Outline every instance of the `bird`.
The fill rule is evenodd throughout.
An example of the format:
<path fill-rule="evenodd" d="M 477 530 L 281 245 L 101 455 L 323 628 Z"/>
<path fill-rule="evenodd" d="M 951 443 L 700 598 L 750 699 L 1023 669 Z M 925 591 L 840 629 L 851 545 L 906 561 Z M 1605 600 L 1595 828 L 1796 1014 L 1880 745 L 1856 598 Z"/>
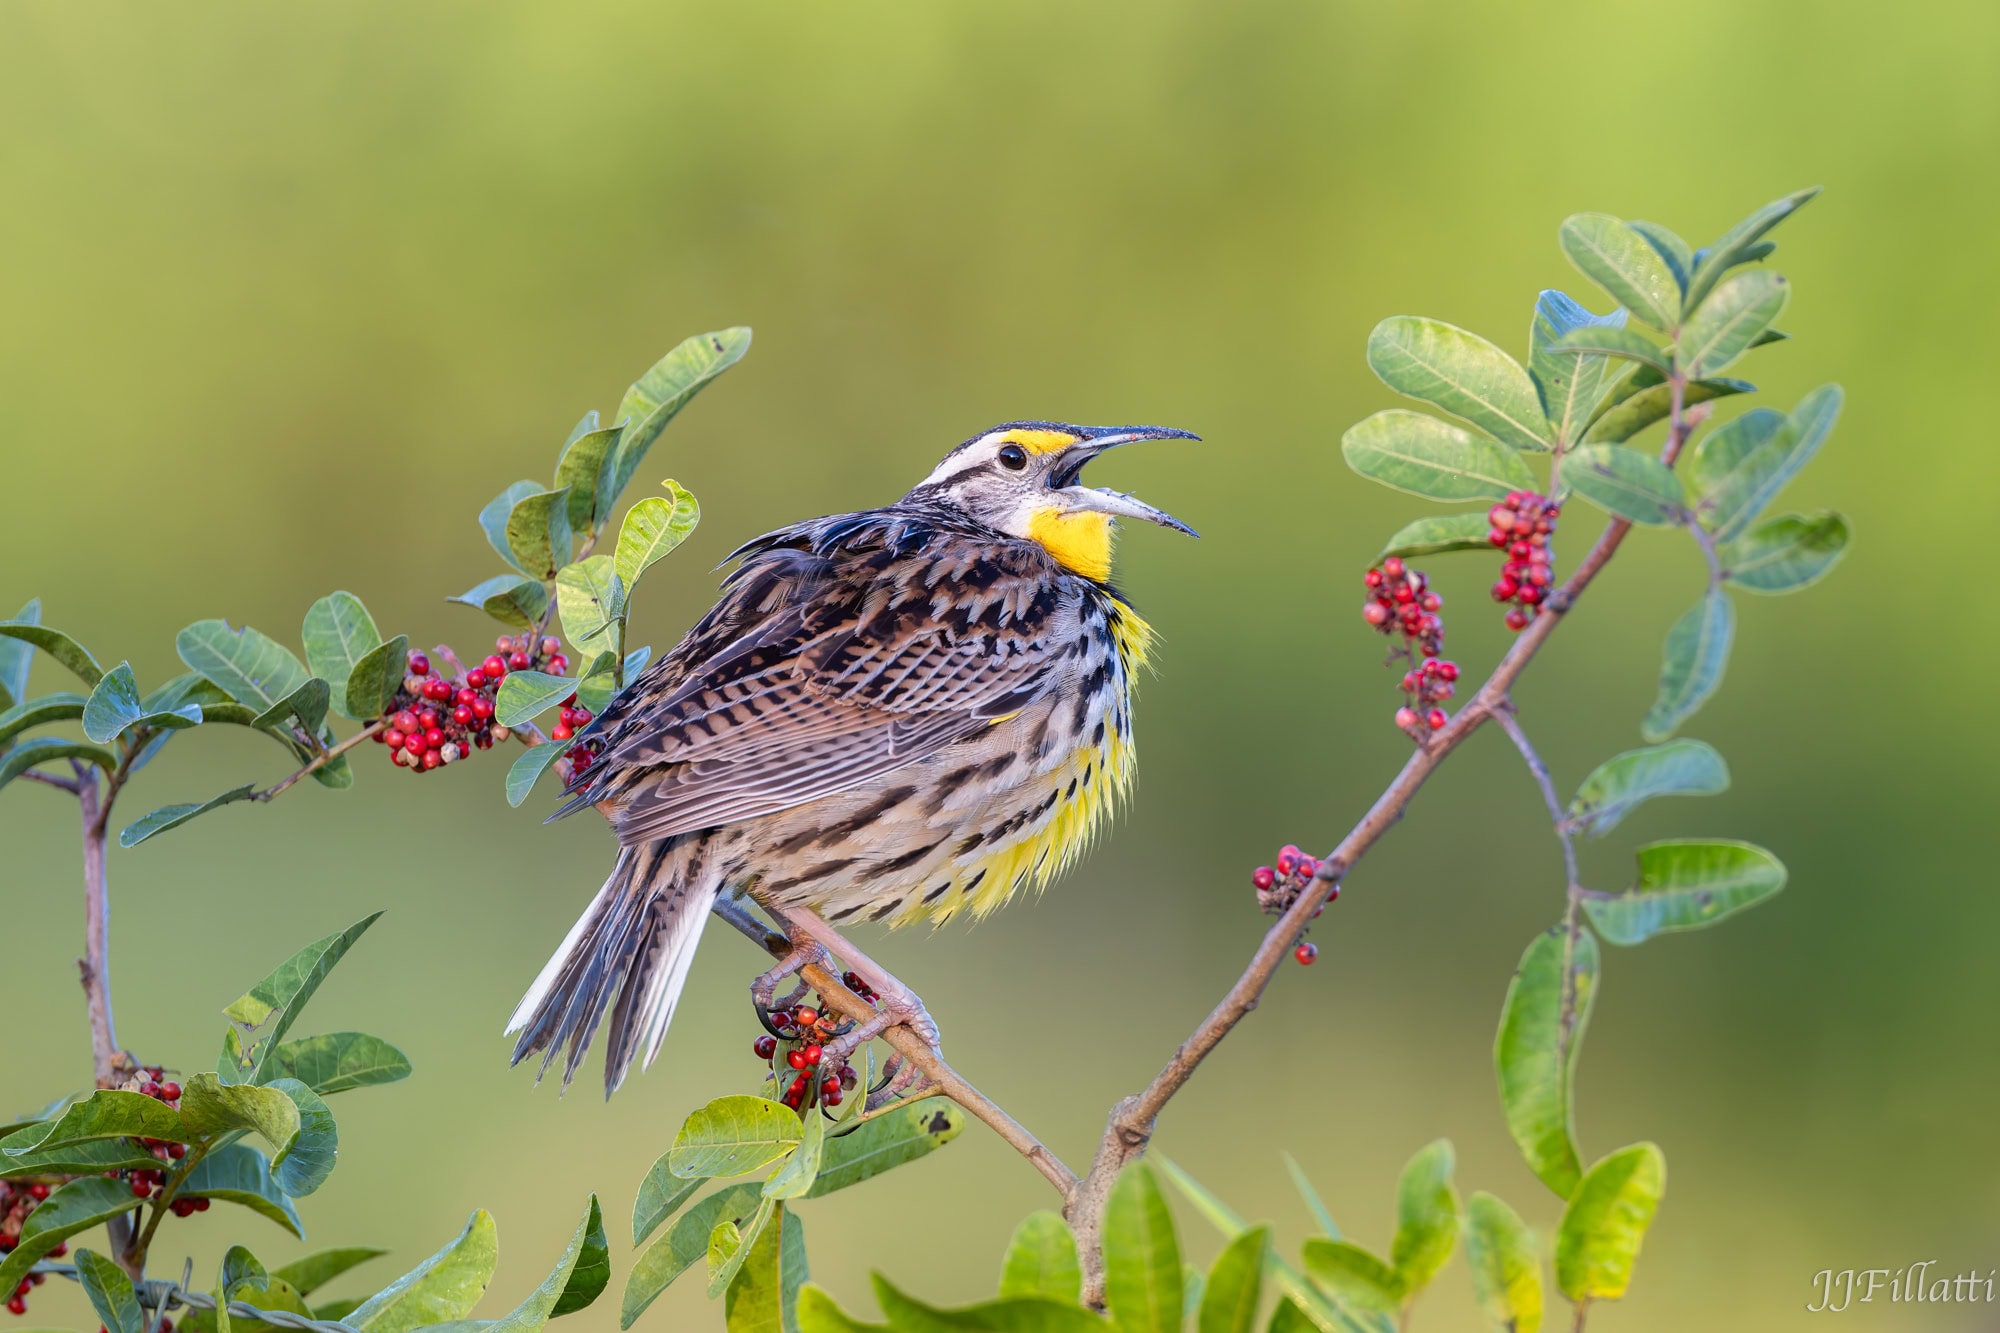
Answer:
<path fill-rule="evenodd" d="M 1084 466 L 1117 445 L 1200 437 L 1163 426 L 1094 427 L 1024 419 L 999 425 L 954 446 L 925 478 L 892 505 L 781 526 L 733 551 L 716 606 L 607 704 L 576 737 L 596 750 L 552 820 L 591 805 L 606 817 L 620 845 L 611 874 L 529 988 L 509 1020 L 514 1064 L 541 1053 L 540 1078 L 563 1050 L 562 1086 L 570 1086 L 606 1013 L 605 1096 L 617 1091 L 638 1055 L 650 1067 L 663 1044 L 711 908 L 746 898 L 777 916 L 793 950 L 752 985 L 753 999 L 767 1012 L 777 983 L 827 951 L 846 959 L 884 1003 L 868 1035 L 905 1023 L 936 1046 L 938 1029 L 913 991 L 850 945 L 841 926 L 985 916 L 1022 890 L 1042 887 L 1076 859 L 1130 786 L 1134 770 L 1132 693 L 1154 633 L 1111 579 L 1116 520 L 1133 519 L 1198 536 L 1186 523 L 1126 493 L 1081 484 Z"/>

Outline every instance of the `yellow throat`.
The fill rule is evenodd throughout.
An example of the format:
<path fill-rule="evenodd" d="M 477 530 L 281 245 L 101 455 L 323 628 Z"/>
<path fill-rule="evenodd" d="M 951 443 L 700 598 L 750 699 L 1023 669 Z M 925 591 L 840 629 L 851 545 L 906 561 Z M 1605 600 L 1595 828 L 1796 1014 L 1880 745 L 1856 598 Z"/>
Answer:
<path fill-rule="evenodd" d="M 1052 506 L 1035 512 L 1029 520 L 1028 536 L 1043 546 L 1060 565 L 1074 573 L 1100 583 L 1109 581 L 1112 565 L 1113 523 L 1110 515 L 1094 512 L 1065 511 Z"/>

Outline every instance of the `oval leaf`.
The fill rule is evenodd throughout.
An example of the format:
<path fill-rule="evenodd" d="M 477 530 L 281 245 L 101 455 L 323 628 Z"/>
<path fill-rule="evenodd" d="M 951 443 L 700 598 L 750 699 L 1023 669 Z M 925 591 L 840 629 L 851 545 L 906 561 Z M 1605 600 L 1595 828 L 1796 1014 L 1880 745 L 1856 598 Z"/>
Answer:
<path fill-rule="evenodd" d="M 725 1220 L 740 1228 L 747 1225 L 762 1203 L 759 1184 L 749 1183 L 726 1188 L 708 1196 L 682 1215 L 633 1262 L 621 1302 L 620 1328 L 628 1328 L 665 1288 L 707 1254 L 712 1231 Z"/>
<path fill-rule="evenodd" d="M 1367 342 L 1368 365 L 1390 387 L 1468 421 L 1500 441 L 1522 449 L 1548 449 L 1550 440 L 1548 423 L 1529 373 L 1499 347 L 1468 331 L 1440 321 L 1411 316 L 1393 316 L 1378 323 Z"/>
<path fill-rule="evenodd" d="M 1568 1198 L 1582 1174 L 1573 1136 L 1573 1073 L 1597 990 L 1599 959 L 1596 942 L 1587 930 L 1579 933 L 1569 964 L 1573 1004 L 1567 1025 L 1563 1010 L 1566 937 L 1560 926 L 1539 934 L 1524 953 L 1508 990 L 1495 1045 L 1495 1063 L 1506 1122 L 1529 1167 L 1560 1197 Z"/>
<path fill-rule="evenodd" d="M 1422 1291 L 1448 1260 L 1456 1244 L 1459 1228 L 1459 1205 L 1449 1180 L 1454 1166 L 1454 1150 L 1449 1140 L 1439 1139 L 1418 1152 L 1407 1164 L 1399 1180 L 1399 1221 L 1392 1248 L 1392 1258 L 1397 1277 L 1406 1299 Z"/>
<path fill-rule="evenodd" d="M 1666 739 L 1711 696 L 1721 683 L 1733 638 L 1734 609 L 1727 595 L 1713 588 L 1671 630 L 1666 641 L 1658 698 L 1640 726 L 1643 738 L 1653 743 Z"/>
<path fill-rule="evenodd" d="M 0 1263 L 0 1287 L 12 1293 L 36 1262 L 71 1237 L 141 1206 L 143 1202 L 132 1195 L 129 1184 L 121 1180 L 93 1175 L 61 1185 L 22 1222 L 16 1245 Z"/>
<path fill-rule="evenodd" d="M 615 565 L 618 576 L 629 594 L 647 569 L 677 548 L 696 527 L 700 517 L 699 505 L 693 496 L 671 479 L 662 483 L 670 493 L 670 498 L 649 497 L 636 503 L 625 517 L 616 546 Z"/>
<path fill-rule="evenodd" d="M 231 1023 L 217 1071 L 225 1082 L 247 1082 L 262 1074 L 271 1054 L 323 980 L 354 943 L 382 914 L 377 911 L 339 933 L 331 934 L 298 951 L 223 1011 Z"/>
<path fill-rule="evenodd" d="M 1781 594 L 1799 590 L 1823 578 L 1845 554 L 1851 536 L 1845 517 L 1827 510 L 1807 515 L 1785 515 L 1766 520 L 1718 552 L 1726 579 L 1735 586 L 1760 594 Z"/>
<path fill-rule="evenodd" d="M 1576 443 L 1607 389 L 1613 362 L 1603 356 L 1580 356 L 1554 351 L 1554 344 L 1574 330 L 1589 328 L 1623 329 L 1627 316 L 1622 307 L 1604 316 L 1595 315 L 1561 291 L 1545 290 L 1539 294 L 1530 328 L 1530 372 L 1555 439 L 1566 446 Z"/>
<path fill-rule="evenodd" d="M 1106 1205 L 1103 1222 L 1106 1302 L 1121 1333 L 1180 1333 L 1183 1314 L 1182 1265 L 1171 1216 L 1151 1167 L 1142 1161 L 1127 1166 L 1116 1179 Z"/>
<path fill-rule="evenodd" d="M 280 1077 L 271 1080 L 267 1087 L 289 1099 L 296 1107 L 299 1128 L 273 1163 L 274 1178 L 285 1193 L 295 1198 L 307 1196 L 317 1190 L 332 1172 L 338 1149 L 337 1127 L 329 1109 L 317 1093 L 296 1078 Z"/>
<path fill-rule="evenodd" d="M 764 1198 L 747 1224 L 740 1224 L 731 1220 L 723 1220 L 712 1230 L 706 1256 L 708 1281 L 706 1294 L 712 1299 L 723 1294 L 741 1270 L 778 1206 L 775 1200 Z"/>
<path fill-rule="evenodd" d="M 253 718 L 249 725 L 261 729 L 270 729 L 282 734 L 288 733 L 294 720 L 302 733 L 307 736 L 320 735 L 331 700 L 331 691 L 327 682 L 317 678 L 307 678 L 299 687 Z"/>
<path fill-rule="evenodd" d="M 345 591 L 337 591 L 316 601 L 306 614 L 302 630 L 302 642 L 311 674 L 326 681 L 335 705 L 340 708 L 346 700 L 346 684 L 356 665 L 383 642 L 378 628 L 360 599 Z M 348 712 L 343 708 L 344 715 L 358 720 L 376 715 Z"/>
<path fill-rule="evenodd" d="M 998 1291 L 1001 1297 L 1040 1296 L 1075 1303 L 1080 1300 L 1082 1278 L 1078 1250 L 1072 1233 L 1060 1214 L 1045 1210 L 1032 1213 L 1017 1226 L 1005 1257 Z"/>
<path fill-rule="evenodd" d="M 22 638 L 0 635 L 0 710 L 10 709 L 28 699 L 28 682 L 33 653 L 33 644 Z M 41 605 L 39 599 L 30 599 L 8 623 L 18 626 L 39 625 L 41 617 Z"/>
<path fill-rule="evenodd" d="M 474 1213 L 460 1236 L 351 1312 L 343 1322 L 366 1333 L 406 1333 L 426 1325 L 462 1319 L 470 1313 L 490 1283 L 497 1263 L 497 1232 L 491 1216 L 483 1208 Z"/>
<path fill-rule="evenodd" d="M 1571 829 L 1595 837 L 1605 835 L 1642 802 L 1660 796 L 1718 794 L 1729 788 L 1729 773 L 1723 757 L 1711 746 L 1699 740 L 1685 739 L 1622 753 L 1598 766 L 1581 784 L 1567 811 Z"/>
<path fill-rule="evenodd" d="M 1641 367 L 1665 376 L 1672 370 L 1667 354 L 1658 346 L 1643 336 L 1629 329 L 1600 326 L 1578 328 L 1565 335 L 1552 345 L 1551 351 L 1556 354 L 1606 357 L 1637 362 Z"/>
<path fill-rule="evenodd" d="M 558 744 L 546 743 L 531 746 L 511 764 L 505 783 L 506 796 L 510 806 L 519 807 L 527 798 L 543 775 L 565 751 L 565 747 Z"/>
<path fill-rule="evenodd" d="M 1197 1333 L 1253 1333 L 1262 1293 L 1261 1286 L 1262 1272 L 1267 1256 L 1269 1229 L 1261 1226 L 1244 1232 L 1227 1244 L 1209 1272 L 1197 1316 Z M 1073 1289 L 1066 1298 L 1077 1299 Z"/>
<path fill-rule="evenodd" d="M 285 1228 L 296 1237 L 303 1238 L 303 1225 L 290 1199 L 276 1183 L 267 1158 L 250 1144 L 234 1142 L 212 1150 L 196 1165 L 179 1192 L 182 1196 L 214 1199 L 250 1209 Z"/>
<path fill-rule="evenodd" d="M 0 747 L 22 732 L 42 725 L 80 719 L 87 701 L 85 696 L 68 692 L 63 692 L 19 703 L 0 712 Z"/>
<path fill-rule="evenodd" d="M 0 786 L 43 763 L 70 758 L 80 759 L 95 765 L 108 775 L 118 768 L 118 761 L 112 754 L 96 746 L 53 738 L 35 738 L 20 743 L 0 754 Z"/>
<path fill-rule="evenodd" d="M 568 516 L 569 487 L 533 492 L 516 501 L 507 518 L 506 539 L 514 557 L 514 563 L 532 578 L 549 581 L 570 558 L 572 537 Z"/>
<path fill-rule="evenodd" d="M 1817 453 L 1837 421 L 1844 397 L 1838 385 L 1825 385 L 1806 394 L 1788 418 L 1767 410 L 1749 413 L 1701 440 L 1690 462 L 1690 485 L 1699 499 L 1699 517 L 1721 543 L 1735 539 Z"/>
<path fill-rule="evenodd" d="M 139 1306 L 131 1279 L 114 1261 L 87 1249 L 78 1250 L 76 1258 L 77 1277 L 94 1310 L 98 1313 L 105 1333 L 141 1333 L 147 1319 Z"/>
<path fill-rule="evenodd" d="M 1681 522 L 1685 515 L 1685 496 L 1680 479 L 1656 457 L 1621 445 L 1585 445 L 1562 458 L 1560 473 L 1563 483 L 1588 500 L 1611 513 L 1637 523 L 1660 526 Z"/>
<path fill-rule="evenodd" d="M 1350 1242 L 1330 1240 L 1314 1237 L 1304 1243 L 1304 1262 L 1308 1276 L 1341 1299 L 1365 1311 L 1387 1314 L 1399 1311 L 1405 1297 L 1397 1272 L 1391 1265 L 1365 1249 Z"/>
<path fill-rule="evenodd" d="M 667 1156 L 671 1173 L 682 1178 L 706 1178 L 744 1174 L 789 1155 L 799 1144 L 805 1130 L 798 1115 L 787 1106 L 759 1097 L 741 1095 L 718 1098 L 688 1116 Z"/>
<path fill-rule="evenodd" d="M 1534 478 L 1517 452 L 1426 414 L 1392 408 L 1375 414 L 1350 428 L 1342 438 L 1342 453 L 1351 468 L 1365 477 L 1404 492 L 1442 501 L 1504 498 L 1510 491 L 1533 488 Z"/>
<path fill-rule="evenodd" d="M 527 572 L 509 544 L 507 533 L 508 521 L 515 505 L 527 497 L 541 492 L 542 488 L 538 482 L 525 480 L 514 483 L 483 508 L 479 516 L 479 524 L 490 545 L 506 562 L 522 572 Z"/>
<path fill-rule="evenodd" d="M 464 593 L 446 600 L 475 607 L 505 624 L 522 628 L 537 626 L 547 609 L 548 593 L 544 583 L 515 575 L 500 575 L 485 581 Z"/>
<path fill-rule="evenodd" d="M 257 789 L 255 784 L 246 784 L 201 803 L 171 805 L 152 811 L 121 831 L 119 837 L 120 847 L 131 848 L 158 834 L 180 826 L 199 816 L 219 807 L 252 798 Z"/>
<path fill-rule="evenodd" d="M 623 620 L 625 609 L 625 586 L 616 574 L 611 556 L 595 555 L 565 566 L 556 576 L 556 596 L 565 636 L 578 647 L 587 646 Z M 615 639 L 606 641 L 615 647 Z"/>
<path fill-rule="evenodd" d="M 757 1238 L 740 1270 L 725 1292 L 725 1326 L 729 1333 L 799 1333 L 795 1313 L 802 1286 L 810 1278 L 802 1220 L 781 1204 Z"/>
<path fill-rule="evenodd" d="M 1559 246 L 1572 263 L 1639 319 L 1661 332 L 1672 330 L 1679 322 L 1682 289 L 1670 267 L 1650 242 L 1621 219 L 1603 213 L 1583 213 L 1566 218 L 1559 230 Z"/>
<path fill-rule="evenodd" d="M 361 1032 L 337 1032 L 279 1044 L 274 1050 L 268 1068 L 273 1075 L 296 1079 L 323 1097 L 342 1091 L 400 1081 L 412 1072 L 408 1058 L 398 1048 L 379 1038 Z"/>
<path fill-rule="evenodd" d="M 959 1136 L 966 1124 L 963 1110 L 941 1097 L 933 1097 L 886 1115 L 876 1117 L 827 1142 L 819 1174 L 806 1198 L 816 1198 L 861 1182 L 925 1156 Z"/>
<path fill-rule="evenodd" d="M 1696 307 L 1683 325 L 1677 345 L 1677 360 L 1690 379 L 1717 375 L 1755 343 L 1781 314 L 1789 298 L 1789 284 L 1779 275 L 1766 269 L 1750 269 L 1725 280 Z"/>
<path fill-rule="evenodd" d="M 372 649 L 356 662 L 346 682 L 342 712 L 352 719 L 371 720 L 384 714 L 402 686 L 408 665 L 408 638 L 398 635 Z"/>
<path fill-rule="evenodd" d="M 495 699 L 495 720 L 505 727 L 516 727 L 533 719 L 575 693 L 579 682 L 573 678 L 528 670 L 508 673 L 502 680 Z"/>
<path fill-rule="evenodd" d="M 122 663 L 101 679 L 88 698 L 82 713 L 82 729 L 89 739 L 100 744 L 111 742 L 128 728 L 142 724 L 154 729 L 178 729 L 199 725 L 203 719 L 199 707 L 188 703 L 160 713 L 149 713 L 142 704 L 130 663 Z"/>
<path fill-rule="evenodd" d="M 1377 562 L 1391 555 L 1410 557 L 1465 550 L 1492 550 L 1488 537 L 1491 526 L 1484 511 L 1419 519 L 1407 525 L 1391 537 L 1376 557 Z"/>
<path fill-rule="evenodd" d="M 701 1179 L 685 1181 L 672 1175 L 668 1167 L 667 1154 L 662 1154 L 643 1179 L 635 1201 L 632 1223 L 634 1245 L 643 1244 L 656 1228 L 706 1183 Z"/>
<path fill-rule="evenodd" d="M 0 1141 L 0 1156 L 15 1158 L 32 1153 L 43 1153 L 90 1141 L 127 1137 L 162 1139 L 185 1144 L 194 1141 L 179 1112 L 136 1091 L 100 1090 L 66 1108 L 57 1118 L 22 1128 Z"/>
<path fill-rule="evenodd" d="M 667 354 L 630 387 L 617 410 L 615 421 L 624 429 L 614 457 L 606 511 L 614 504 L 665 427 L 699 392 L 742 358 L 752 342 L 752 331 L 746 327 L 733 327 L 689 338 Z"/>
<path fill-rule="evenodd" d="M 0 640 L 11 640 L 40 649 L 68 669 L 92 689 L 102 680 L 104 673 L 92 655 L 70 636 L 39 624 L 39 602 L 30 602 L 35 618 L 27 618 L 27 607 L 22 618 L 0 623 Z M 24 658 L 16 654 L 0 660 L 9 672 L 8 690 L 14 701 L 24 697 L 27 669 Z"/>
<path fill-rule="evenodd" d="M 215 619 L 198 622 L 181 631 L 175 642 L 182 661 L 225 693 L 231 699 L 264 713 L 298 689 L 310 676 L 305 666 L 286 648 L 253 628 L 234 629 L 225 620 Z"/>
<path fill-rule="evenodd" d="M 1534 1238 L 1516 1212 L 1491 1193 L 1477 1192 L 1466 1202 L 1465 1249 L 1477 1299 L 1496 1333 L 1537 1333 L 1542 1326 L 1544 1299 L 1540 1257 Z"/>
<path fill-rule="evenodd" d="M 1752 844 L 1731 841 L 1676 840 L 1654 843 L 1638 849 L 1639 875 L 1637 886 L 1619 895 L 1591 895 L 1583 903 L 1594 927 L 1613 944 L 1636 945 L 1658 934 L 1705 927 L 1778 893 L 1787 881 L 1787 870 L 1773 854 Z"/>
<path fill-rule="evenodd" d="M 616 426 L 573 435 L 562 453 L 555 475 L 556 486 L 569 490 L 568 523 L 574 532 L 590 533 L 609 514 L 614 502 L 611 494 L 612 470 L 608 465 L 622 431 Z"/>
<path fill-rule="evenodd" d="M 1654 1217 L 1666 1182 L 1664 1156 L 1655 1144 L 1642 1143 L 1617 1151 L 1593 1165 L 1564 1210 L 1554 1246 L 1558 1286 L 1573 1303 L 1622 1298 L 1626 1292 L 1646 1233 Z"/>
<path fill-rule="evenodd" d="M 1626 225 L 1645 239 L 1661 257 L 1672 273 L 1680 290 L 1684 294 L 1694 267 L 1694 257 L 1692 249 L 1686 241 L 1664 226 L 1641 220 L 1630 220 Z"/>
<path fill-rule="evenodd" d="M 1728 269 L 1770 253 L 1762 238 L 1773 228 L 1819 193 L 1819 187 L 1809 187 L 1786 196 L 1761 208 L 1732 228 L 1713 245 L 1700 252 L 1692 269 L 1686 301 L 1689 308 L 1701 303 Z"/>

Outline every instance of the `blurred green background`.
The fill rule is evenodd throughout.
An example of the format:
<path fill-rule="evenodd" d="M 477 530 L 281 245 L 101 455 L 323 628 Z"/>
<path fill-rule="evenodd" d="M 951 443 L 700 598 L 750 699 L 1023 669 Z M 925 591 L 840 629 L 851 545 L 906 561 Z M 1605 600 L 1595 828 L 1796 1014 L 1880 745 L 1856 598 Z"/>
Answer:
<path fill-rule="evenodd" d="M 1609 953 L 1578 1090 L 1586 1156 L 1646 1137 L 1664 1145 L 1671 1183 L 1629 1301 L 1598 1311 L 1592 1329 L 1801 1328 L 1818 1268 L 2000 1262 L 1990 813 L 1999 792 L 1981 678 L 1997 602 L 1976 564 L 2000 472 L 1988 441 L 2000 10 L 1972 3 L 1587 3 L 627 4 L 13 4 L 0 21 L 0 608 L 41 595 L 48 619 L 157 684 L 180 625 L 221 614 L 294 641 L 305 606 L 336 586 L 363 595 L 387 630 L 476 648 L 490 624 L 441 600 L 496 571 L 472 518 L 507 481 L 547 474 L 568 427 L 690 332 L 747 322 L 756 347 L 665 436 L 631 494 L 671 474 L 702 499 L 702 529 L 644 590 L 633 641 L 667 646 L 712 597 L 711 565 L 741 539 L 791 519 L 892 500 L 957 440 L 1010 416 L 1173 423 L 1208 439 L 1123 453 L 1095 474 L 1184 515 L 1205 537 L 1128 533 L 1120 577 L 1165 638 L 1140 708 L 1144 761 L 1135 807 L 1079 872 L 980 926 L 868 939 L 928 999 L 959 1065 L 1080 1167 L 1113 1099 L 1143 1082 L 1234 975 L 1262 928 L 1245 877 L 1282 840 L 1330 847 L 1406 753 L 1378 641 L 1359 624 L 1359 574 L 1383 536 L 1426 506 L 1361 483 L 1339 461 L 1340 430 L 1391 399 L 1362 363 L 1366 330 L 1394 311 L 1442 316 L 1522 350 L 1537 288 L 1587 289 L 1553 244 L 1570 211 L 1656 218 L 1701 243 L 1761 202 L 1809 182 L 1827 193 L 1779 232 L 1794 338 L 1747 367 L 1779 407 L 1829 378 L 1847 385 L 1847 418 L 1786 507 L 1838 504 L 1856 523 L 1856 551 L 1828 584 L 1792 599 L 1747 599 L 1726 690 L 1687 730 L 1723 746 L 1737 781 L 1725 798 L 1651 806 L 1588 855 L 1594 880 L 1621 884 L 1634 843 L 1680 833 L 1754 838 L 1790 863 L 1792 888 L 1726 928 Z M 491 1311 L 538 1282 L 595 1188 L 621 1241 L 636 1182 L 690 1107 L 751 1078 L 748 947 L 712 931 L 663 1061 L 610 1104 L 508 1071 L 501 1022 L 609 865 L 603 825 L 506 808 L 492 757 L 418 782 L 369 749 L 351 794 L 306 787 L 269 808 L 233 808 L 113 860 L 120 1035 L 151 1060 L 203 1067 L 224 1005 L 293 947 L 381 906 L 392 910 L 318 1000 L 307 1027 L 378 1030 L 410 1051 L 414 1080 L 342 1099 L 343 1167 L 306 1209 L 315 1244 L 386 1243 L 385 1280 L 492 1207 L 504 1245 Z M 1557 1213 L 1504 1134 L 1490 1072 L 1490 1034 L 1518 951 L 1559 909 L 1558 861 L 1534 792 L 1500 735 L 1483 733 L 1429 788 L 1320 925 L 1318 966 L 1293 968 L 1168 1113 L 1158 1145 L 1294 1246 L 1308 1228 L 1278 1154 L 1295 1152 L 1356 1238 L 1386 1246 L 1399 1163 L 1433 1135 L 1456 1140 L 1462 1189 L 1493 1188 L 1547 1232 Z M 1013 1223 L 1051 1199 L 1041 1178 L 977 1129 L 935 1160 L 806 1209 L 815 1277 L 864 1310 L 870 1266 L 943 1301 L 988 1293 Z M 87 1078 L 74 813 L 58 794 L 17 783 L 0 801 L 6 931 L 0 1110 L 33 1106 Z M 1637 737 L 1664 631 L 1701 584 L 1692 547 L 1642 533 L 1535 667 L 1520 704 L 1564 786 Z M 180 739 L 129 795 L 126 815 L 284 771 L 268 742 L 206 730 Z M 1455 658 L 1479 670 L 1504 646 L 1483 557 L 1437 557 Z M 259 1219 L 216 1212 L 167 1228 L 161 1265 L 212 1264 L 231 1229 L 275 1264 L 303 1248 Z M 1848 1313 L 1854 1328 L 1989 1328 L 1986 1311 L 1874 1306 Z M 1455 1262 L 1416 1327 L 1473 1327 L 1468 1281 Z M 653 1328 L 720 1326 L 690 1281 L 646 1316 Z M 90 1322 L 73 1289 L 48 1287 L 28 1323 Z M 1572 559 L 1598 520 L 1580 505 L 1564 522 Z M 1212 1255 L 1217 1238 L 1184 1214 L 1189 1250 Z M 571 1326 L 614 1328 L 615 1298 Z"/>

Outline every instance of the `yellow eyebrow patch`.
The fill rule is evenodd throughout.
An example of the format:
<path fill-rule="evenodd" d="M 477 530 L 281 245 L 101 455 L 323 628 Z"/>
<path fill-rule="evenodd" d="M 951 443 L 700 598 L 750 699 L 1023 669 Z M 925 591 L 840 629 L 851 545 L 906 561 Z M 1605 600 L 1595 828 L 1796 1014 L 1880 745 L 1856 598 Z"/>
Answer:
<path fill-rule="evenodd" d="M 1092 511 L 1067 511 L 1052 505 L 1035 511 L 1029 519 L 1027 536 L 1045 547 L 1058 563 L 1068 570 L 1097 582 L 1107 582 L 1111 576 L 1113 533 L 1112 516 Z"/>
<path fill-rule="evenodd" d="M 1058 452 L 1076 443 L 1079 437 L 1068 432 L 1057 430 L 1018 428 L 1007 431 L 999 437 L 1003 441 L 1018 444 L 1032 454 L 1045 454 Z"/>

